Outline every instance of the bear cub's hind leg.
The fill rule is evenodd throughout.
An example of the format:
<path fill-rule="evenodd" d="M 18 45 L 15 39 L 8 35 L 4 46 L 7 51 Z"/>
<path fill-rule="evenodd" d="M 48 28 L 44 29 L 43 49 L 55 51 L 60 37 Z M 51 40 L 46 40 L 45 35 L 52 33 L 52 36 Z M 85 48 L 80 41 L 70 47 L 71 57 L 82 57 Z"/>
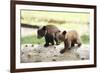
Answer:
<path fill-rule="evenodd" d="M 76 40 L 78 41 L 76 42 L 78 45 L 79 48 L 82 44 L 80 40 Z"/>
<path fill-rule="evenodd" d="M 56 45 L 59 45 L 60 43 L 58 40 L 58 38 L 55 38 Z"/>
<path fill-rule="evenodd" d="M 53 44 L 54 46 L 54 40 L 52 38 L 50 42 L 52 46 Z"/>
<path fill-rule="evenodd" d="M 46 43 L 45 42 L 44 47 L 48 47 L 49 45 L 49 43 Z"/>

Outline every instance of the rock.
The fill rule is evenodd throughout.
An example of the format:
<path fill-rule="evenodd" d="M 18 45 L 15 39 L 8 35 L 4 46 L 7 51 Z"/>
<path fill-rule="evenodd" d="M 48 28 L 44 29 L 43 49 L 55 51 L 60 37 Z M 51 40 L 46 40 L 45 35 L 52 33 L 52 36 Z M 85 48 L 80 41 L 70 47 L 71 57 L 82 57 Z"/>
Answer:
<path fill-rule="evenodd" d="M 56 61 L 60 61 L 75 60 L 84 60 L 89 59 L 89 47 L 88 46 L 84 46 L 84 45 L 79 48 L 75 47 L 70 50 L 65 50 L 67 51 L 63 54 L 60 54 L 60 49 L 61 51 L 64 47 L 63 48 L 63 44 L 51 46 L 45 48 L 43 45 L 37 44 L 31 45 L 33 44 L 22 44 L 21 49 L 21 62 L 23 63 L 38 62 L 47 62 Z"/>

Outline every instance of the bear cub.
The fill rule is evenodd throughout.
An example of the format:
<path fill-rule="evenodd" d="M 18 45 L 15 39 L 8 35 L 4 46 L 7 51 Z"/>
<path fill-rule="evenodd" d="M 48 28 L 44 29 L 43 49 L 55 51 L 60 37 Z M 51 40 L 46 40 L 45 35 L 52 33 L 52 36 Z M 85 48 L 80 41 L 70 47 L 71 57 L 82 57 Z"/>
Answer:
<path fill-rule="evenodd" d="M 71 31 L 66 32 L 68 31 L 64 31 L 58 35 L 59 39 L 59 40 L 64 42 L 64 49 L 59 52 L 61 53 L 63 53 L 67 50 L 65 49 L 70 49 L 75 46 L 76 43 L 79 48 L 81 46 L 81 42 L 79 34 L 78 35 L 77 31 L 73 30 L 69 30 Z"/>
<path fill-rule="evenodd" d="M 56 45 L 59 45 L 58 37 L 55 36 L 60 33 L 60 31 L 56 26 L 52 25 L 46 25 L 42 27 L 37 30 L 37 37 L 40 38 L 45 37 L 45 42 L 44 47 L 48 47 L 50 44 L 53 45 L 54 45 L 54 40 L 56 43 Z"/>

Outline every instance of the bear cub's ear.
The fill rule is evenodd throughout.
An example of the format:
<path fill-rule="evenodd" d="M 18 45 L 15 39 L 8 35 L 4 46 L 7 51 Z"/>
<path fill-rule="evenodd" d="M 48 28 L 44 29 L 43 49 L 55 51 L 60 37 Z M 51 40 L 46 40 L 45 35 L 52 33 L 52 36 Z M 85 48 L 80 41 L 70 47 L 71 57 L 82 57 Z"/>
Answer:
<path fill-rule="evenodd" d="M 63 31 L 62 34 L 64 35 L 68 32 L 65 31 Z"/>
<path fill-rule="evenodd" d="M 44 27 L 41 29 L 46 30 L 46 26 L 42 26 Z"/>

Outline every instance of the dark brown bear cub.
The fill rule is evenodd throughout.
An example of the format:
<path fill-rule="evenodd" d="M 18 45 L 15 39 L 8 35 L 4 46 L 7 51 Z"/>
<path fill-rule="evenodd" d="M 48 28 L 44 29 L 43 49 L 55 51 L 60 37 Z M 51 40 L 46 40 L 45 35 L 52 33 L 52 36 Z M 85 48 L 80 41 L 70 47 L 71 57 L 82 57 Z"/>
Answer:
<path fill-rule="evenodd" d="M 60 31 L 56 26 L 52 25 L 45 25 L 47 26 L 43 26 L 43 27 L 38 29 L 37 33 L 37 37 L 40 38 L 45 37 L 45 42 L 47 42 L 43 45 L 46 47 L 50 46 L 49 45 L 49 44 L 54 45 L 54 41 L 55 41 L 57 46 L 58 44 L 59 46 L 58 37 L 55 36 L 59 33 L 60 33 Z"/>
<path fill-rule="evenodd" d="M 72 30 L 70 31 L 66 32 L 68 31 L 63 31 L 61 34 L 60 32 L 59 39 L 60 40 L 64 42 L 64 49 L 59 52 L 62 53 L 63 53 L 67 50 L 65 49 L 70 49 L 75 46 L 76 43 L 79 48 L 81 45 L 81 43 L 79 35 L 75 30 Z"/>

